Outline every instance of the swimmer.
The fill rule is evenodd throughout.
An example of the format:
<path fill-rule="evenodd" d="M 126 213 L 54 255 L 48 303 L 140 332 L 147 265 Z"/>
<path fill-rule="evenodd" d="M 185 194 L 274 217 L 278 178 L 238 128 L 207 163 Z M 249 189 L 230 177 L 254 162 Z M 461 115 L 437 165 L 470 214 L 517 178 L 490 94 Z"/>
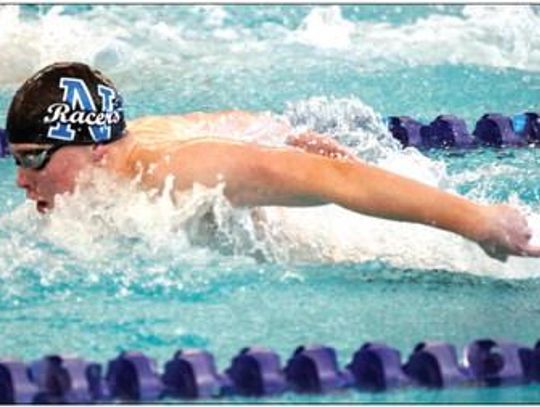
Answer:
<path fill-rule="evenodd" d="M 18 167 L 16 182 L 36 204 L 37 210 L 42 213 L 53 210 L 55 195 L 73 191 L 81 173 L 86 169 L 98 167 L 128 179 L 141 175 L 141 188 L 161 188 L 169 174 L 174 176 L 175 191 L 187 190 L 197 183 L 210 187 L 225 182 L 224 194 L 232 204 L 240 207 L 279 206 L 313 206 L 333 203 L 356 212 L 386 219 L 424 224 L 458 234 L 479 244 L 489 256 L 504 261 L 511 255 L 540 257 L 540 247 L 530 244 L 531 231 L 524 216 L 516 209 L 506 205 L 484 205 L 437 189 L 362 162 L 344 147 L 323 135 L 312 132 L 294 135 L 290 126 L 266 115 L 236 111 L 139 118 L 126 125 L 122 105 L 122 99 L 111 81 L 98 71 L 80 63 L 57 63 L 44 68 L 26 81 L 17 91 L 10 105 L 6 126 L 10 150 Z M 287 135 L 288 147 L 267 147 L 253 143 L 224 139 L 253 132 L 266 132 L 267 136 Z"/>

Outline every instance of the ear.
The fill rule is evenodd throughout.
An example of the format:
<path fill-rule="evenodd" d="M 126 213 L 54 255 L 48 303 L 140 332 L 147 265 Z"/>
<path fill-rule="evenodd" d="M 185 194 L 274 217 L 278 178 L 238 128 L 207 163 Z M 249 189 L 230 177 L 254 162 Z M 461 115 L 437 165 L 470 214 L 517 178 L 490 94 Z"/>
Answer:
<path fill-rule="evenodd" d="M 102 161 L 105 156 L 107 155 L 108 149 L 106 145 L 98 144 L 96 144 L 92 146 L 91 154 L 91 158 L 93 162 L 97 163 Z"/>

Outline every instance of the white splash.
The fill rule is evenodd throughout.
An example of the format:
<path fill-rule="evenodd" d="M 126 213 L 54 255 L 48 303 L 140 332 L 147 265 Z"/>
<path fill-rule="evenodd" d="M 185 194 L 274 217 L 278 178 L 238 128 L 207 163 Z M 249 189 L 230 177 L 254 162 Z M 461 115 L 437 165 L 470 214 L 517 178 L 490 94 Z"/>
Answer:
<path fill-rule="evenodd" d="M 386 128 L 380 115 L 376 113 L 373 109 L 358 98 L 315 97 L 293 103 L 288 103 L 284 115 L 292 125 L 300 129 L 309 128 L 321 133 L 330 135 L 342 144 L 349 147 L 361 158 L 368 161 L 374 161 L 390 153 L 401 152 L 400 143 L 391 136 Z"/>
<path fill-rule="evenodd" d="M 53 62 L 75 60 L 88 63 L 93 63 L 94 55 L 116 39 L 129 34 L 118 25 L 112 24 L 106 19 L 102 19 L 101 24 L 90 15 L 88 19 L 80 18 L 62 14 L 64 6 L 55 6 L 39 18 L 29 20 L 22 17 L 20 6 L 0 6 L 0 46 L 4 56 L 0 61 L 0 84 L 20 82 L 42 67 Z"/>
<path fill-rule="evenodd" d="M 367 20 L 350 21 L 339 6 L 315 6 L 295 28 L 273 23 L 249 28 L 227 19 L 229 11 L 221 6 L 195 6 L 191 8 L 155 7 L 93 6 L 90 10 L 80 13 L 67 13 L 68 6 L 57 5 L 39 15 L 30 18 L 22 13 L 21 5 L 0 6 L 0 45 L 3 55 L 0 65 L 0 84 L 17 84 L 42 67 L 56 61 L 76 60 L 91 64 L 105 71 L 123 88 L 145 77 L 169 81 L 181 72 L 185 74 L 205 66 L 211 72 L 218 60 L 221 67 L 236 66 L 240 57 L 244 69 L 265 69 L 280 62 L 288 55 L 297 55 L 300 60 L 317 61 L 319 48 L 333 52 L 336 57 L 350 59 L 361 69 L 376 69 L 385 70 L 405 66 L 452 64 L 471 64 L 496 68 L 515 68 L 536 72 L 540 70 L 540 16 L 530 5 L 490 6 L 483 5 L 465 6 L 461 15 L 438 14 L 434 12 L 427 17 L 399 25 Z"/>
<path fill-rule="evenodd" d="M 323 48 L 345 49 L 351 47 L 351 37 L 355 31 L 355 27 L 354 23 L 343 18 L 340 7 L 338 6 L 331 6 L 327 7 L 315 7 L 304 20 L 294 34 L 297 41 L 304 44 L 313 45 Z"/>
<path fill-rule="evenodd" d="M 351 22 L 343 19 L 339 11 L 333 8 L 317 7 L 306 17 L 291 39 L 323 49 L 331 47 L 346 49 L 351 57 L 359 62 L 359 66 L 384 69 L 400 64 L 410 66 L 448 64 L 470 64 L 505 68 L 510 67 L 534 71 L 540 70 L 540 16 L 528 5 L 499 6 L 472 5 L 464 7 L 461 16 L 433 14 L 408 24 L 393 25 L 389 23 L 366 21 Z M 336 41 L 332 42 L 334 37 L 324 34 L 328 31 L 336 34 Z"/>

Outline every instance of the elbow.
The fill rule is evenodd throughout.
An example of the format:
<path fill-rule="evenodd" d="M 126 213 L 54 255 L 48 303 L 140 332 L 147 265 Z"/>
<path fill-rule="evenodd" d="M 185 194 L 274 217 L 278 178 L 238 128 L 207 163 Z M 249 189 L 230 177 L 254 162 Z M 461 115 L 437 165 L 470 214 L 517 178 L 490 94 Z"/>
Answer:
<path fill-rule="evenodd" d="M 241 160 L 229 174 L 225 175 L 223 179 L 225 183 L 224 194 L 234 207 L 250 207 L 270 204 L 273 191 L 273 184 L 275 186 L 274 175 L 261 160 Z"/>
<path fill-rule="evenodd" d="M 312 190 L 312 183 L 285 166 L 276 165 L 279 161 L 262 160 L 255 160 L 240 170 L 242 175 L 226 181 L 225 192 L 226 196 L 234 206 L 242 207 L 265 206 L 312 206 L 324 203 Z"/>

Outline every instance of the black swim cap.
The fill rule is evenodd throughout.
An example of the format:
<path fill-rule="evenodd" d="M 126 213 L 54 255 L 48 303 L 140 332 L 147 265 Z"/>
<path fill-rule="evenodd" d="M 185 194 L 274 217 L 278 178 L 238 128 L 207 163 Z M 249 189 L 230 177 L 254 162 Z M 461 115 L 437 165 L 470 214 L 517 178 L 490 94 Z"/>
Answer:
<path fill-rule="evenodd" d="M 125 128 L 125 123 L 121 97 L 111 81 L 100 72 L 82 63 L 56 63 L 42 69 L 26 81 L 16 92 L 9 109 L 6 125 L 9 143 L 29 143 L 63 145 L 84 145 L 110 142 L 122 138 Z"/>

